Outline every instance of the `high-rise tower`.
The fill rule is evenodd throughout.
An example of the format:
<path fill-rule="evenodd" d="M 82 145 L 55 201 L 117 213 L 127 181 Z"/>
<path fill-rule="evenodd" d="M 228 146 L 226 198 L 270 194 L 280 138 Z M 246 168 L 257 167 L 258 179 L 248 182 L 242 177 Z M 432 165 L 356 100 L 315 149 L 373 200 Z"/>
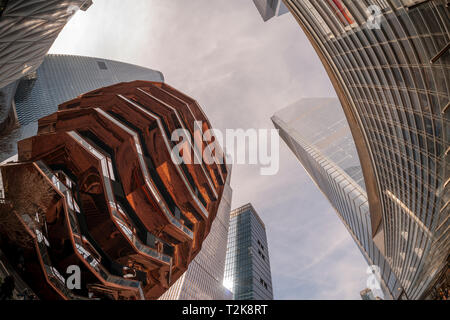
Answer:
<path fill-rule="evenodd" d="M 232 190 L 230 185 L 231 171 L 231 164 L 228 169 L 228 177 L 224 189 L 221 201 L 219 205 L 217 215 L 211 227 L 210 233 L 203 242 L 202 249 L 195 259 L 190 264 L 187 271 L 161 296 L 160 300 L 232 300 L 232 293 L 227 289 L 223 285 L 225 262 L 227 247 L 227 243 L 232 195 Z"/>
<path fill-rule="evenodd" d="M 450 247 L 449 217 L 450 187 L 449 148 L 450 44 L 448 1 L 398 0 L 363 1 L 335 0 L 318 1 L 312 0 L 283 0 L 306 34 L 320 58 L 335 88 L 350 128 L 361 163 L 367 195 L 370 219 L 370 236 L 391 270 L 391 275 L 386 275 L 387 285 L 393 298 L 417 299 L 429 297 L 438 277 L 446 271 Z M 381 266 L 383 260 L 375 260 L 373 264 Z"/>
<path fill-rule="evenodd" d="M 17 141 L 33 136 L 37 133 L 37 120 L 57 111 L 59 104 L 75 98 L 83 93 L 122 82 L 132 81 L 137 79 L 142 80 L 160 82 L 164 82 L 164 77 L 161 72 L 131 64 L 99 58 L 80 56 L 52 54 L 46 56 L 43 62 L 32 77 L 24 77 L 18 80 L 14 88 L 8 96 L 9 104 L 14 104 L 19 126 L 10 133 L 0 137 L 0 162 L 5 160 L 17 153 Z"/>
<path fill-rule="evenodd" d="M 254 3 L 264 21 L 270 20 L 272 18 L 276 16 L 279 16 L 289 12 L 288 10 L 282 1 L 283 0 L 253 0 Z"/>
<path fill-rule="evenodd" d="M 17 123 L 13 98 L 18 80 L 24 77 L 33 78 L 36 70 L 42 63 L 46 54 L 59 34 L 73 15 L 80 9 L 86 11 L 92 4 L 92 0 L 0 0 L 0 133 L 9 132 Z"/>
<path fill-rule="evenodd" d="M 92 4 L 92 0 L 1 0 L 0 9 L 0 89 L 11 83 L 36 70 L 43 61 L 46 54 L 61 31 L 76 11 L 80 9 L 86 11 Z"/>
<path fill-rule="evenodd" d="M 273 296 L 272 281 L 269 256 L 267 239 L 265 225 L 251 204 L 247 204 L 232 211 L 230 215 L 230 220 L 225 271 L 224 285 L 233 292 L 233 296 L 235 300 L 272 300 Z"/>
<path fill-rule="evenodd" d="M 302 164 L 309 175 L 327 198 L 350 233 L 369 265 L 380 265 L 380 284 L 385 294 L 389 296 L 388 283 L 396 280 L 393 272 L 371 237 L 370 216 L 367 194 L 360 162 L 347 120 L 338 99 L 334 98 L 314 98 L 312 99 L 303 99 L 276 113 L 272 118 L 275 127 L 279 129 L 280 135 Z"/>

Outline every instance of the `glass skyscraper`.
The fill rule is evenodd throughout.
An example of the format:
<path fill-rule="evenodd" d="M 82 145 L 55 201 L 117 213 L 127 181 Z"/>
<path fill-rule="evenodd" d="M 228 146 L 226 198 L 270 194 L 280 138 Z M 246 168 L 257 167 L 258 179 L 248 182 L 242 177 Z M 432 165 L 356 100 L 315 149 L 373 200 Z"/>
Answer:
<path fill-rule="evenodd" d="M 67 55 L 47 55 L 33 77 L 25 77 L 18 81 L 16 91 L 10 94 L 16 106 L 17 116 L 20 126 L 9 134 L 0 138 L 0 162 L 12 156 L 17 153 L 16 142 L 37 134 L 37 119 L 58 111 L 58 105 L 62 103 L 75 98 L 81 94 L 103 87 L 122 82 L 132 81 L 136 79 L 150 81 L 163 82 L 164 78 L 162 72 L 130 64 L 98 58 Z"/>
<path fill-rule="evenodd" d="M 43 61 L 46 54 L 59 34 L 73 15 L 79 9 L 86 11 L 92 4 L 92 0 L 0 0 L 0 135 L 10 132 L 17 122 L 13 98 L 18 80 L 24 77 L 33 77 L 36 70 Z"/>
<path fill-rule="evenodd" d="M 361 163 L 370 219 L 369 235 L 380 255 L 375 254 L 373 263 L 391 275 L 383 277 L 393 298 L 418 299 L 429 297 L 435 289 L 436 280 L 447 270 L 450 245 L 449 219 L 450 185 L 449 146 L 450 44 L 450 20 L 447 1 L 399 0 L 356 1 L 346 0 L 283 0 L 302 28 L 319 56 L 334 86 L 349 125 Z M 351 227 L 355 240 L 363 230 Z"/>
<path fill-rule="evenodd" d="M 266 21 L 276 16 L 279 16 L 289 12 L 288 10 L 282 1 L 283 0 L 253 0 L 254 3 L 264 21 Z"/>
<path fill-rule="evenodd" d="M 231 165 L 228 166 L 228 178 L 223 193 L 216 217 L 212 224 L 210 232 L 204 241 L 201 250 L 189 266 L 187 271 L 160 297 L 160 300 L 232 300 L 232 294 L 223 284 L 226 250 L 232 195 L 232 190 L 230 186 L 231 170 Z"/>
<path fill-rule="evenodd" d="M 5 86 L 36 70 L 42 62 L 46 54 L 59 34 L 73 15 L 79 9 L 86 11 L 92 4 L 92 0 L 2 0 L 0 3 L 0 88 L 6 87 Z"/>
<path fill-rule="evenodd" d="M 365 186 L 360 162 L 348 123 L 343 112 L 338 99 L 334 98 L 313 98 L 311 99 L 303 99 L 276 113 L 272 120 L 278 119 L 282 120 L 287 124 L 289 128 L 297 132 L 309 145 L 314 146 L 326 157 L 340 167 L 364 190 Z"/>
<path fill-rule="evenodd" d="M 374 265 L 376 261 L 380 261 L 380 283 L 386 297 L 391 297 L 395 292 L 390 293 L 388 287 L 389 281 L 395 281 L 395 276 L 374 242 L 371 236 L 369 205 L 360 162 L 347 120 L 338 99 L 334 98 L 315 98 L 301 100 L 278 112 L 273 116 L 272 120 L 280 135 L 302 164 L 307 172 L 330 202 L 347 229 L 350 233 L 369 265 Z"/>
<path fill-rule="evenodd" d="M 247 204 L 232 211 L 230 215 L 230 222 L 228 236 L 228 242 L 225 269 L 224 285 L 233 292 L 233 296 L 234 300 L 273 300 L 273 294 L 269 254 L 265 225 L 251 204 Z"/>

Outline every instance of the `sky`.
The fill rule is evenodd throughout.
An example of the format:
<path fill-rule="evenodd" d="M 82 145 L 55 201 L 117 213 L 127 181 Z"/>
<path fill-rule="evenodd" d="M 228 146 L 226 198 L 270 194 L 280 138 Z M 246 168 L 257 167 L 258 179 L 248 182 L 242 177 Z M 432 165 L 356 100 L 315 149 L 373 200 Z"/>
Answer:
<path fill-rule="evenodd" d="M 62 32 L 49 53 L 85 55 L 131 63 L 161 71 L 167 83 L 195 98 L 202 107 L 214 127 L 221 130 L 230 129 L 273 128 L 270 118 L 275 112 L 302 98 L 313 97 L 336 97 L 335 93 L 323 67 L 303 32 L 291 14 L 286 14 L 264 23 L 252 0 L 94 0 L 94 4 L 85 12 L 78 12 Z M 275 299 L 360 299 L 359 292 L 366 287 L 366 263 L 344 226 L 326 199 L 313 183 L 299 162 L 285 144 L 280 139 L 280 170 L 275 176 L 262 176 L 258 165 L 234 165 L 231 182 L 233 190 L 233 208 L 251 202 L 265 223 L 268 237 L 274 295 Z"/>

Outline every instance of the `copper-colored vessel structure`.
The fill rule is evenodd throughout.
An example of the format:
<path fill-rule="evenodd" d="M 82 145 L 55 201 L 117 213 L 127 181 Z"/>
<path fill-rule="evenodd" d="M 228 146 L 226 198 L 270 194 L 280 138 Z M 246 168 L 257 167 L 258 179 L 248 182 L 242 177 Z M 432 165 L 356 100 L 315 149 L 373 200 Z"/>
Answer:
<path fill-rule="evenodd" d="M 12 212 L 28 235 L 33 245 L 23 249 L 26 261 L 23 276 L 33 290 L 43 299 L 105 298 L 114 299 L 156 299 L 170 287 L 186 270 L 190 262 L 198 253 L 216 215 L 228 172 L 221 152 L 215 152 L 216 162 L 211 164 L 201 161 L 204 150 L 209 142 L 198 139 L 202 146 L 185 140 L 197 161 L 178 163 L 172 160 L 171 153 L 177 142 L 171 141 L 172 131 L 185 128 L 194 137 L 195 121 L 201 121 L 201 134 L 212 127 L 196 101 L 164 83 L 136 81 L 129 83 L 123 83 L 90 92 L 59 106 L 59 111 L 39 120 L 38 134 L 18 143 L 19 162 L 6 164 L 1 167 L 6 197 L 3 206 L 10 205 Z M 20 177 L 31 172 L 47 185 L 51 198 L 50 204 L 38 210 L 45 215 L 45 223 L 37 224 L 32 213 L 14 211 L 14 204 L 7 201 L 12 184 L 24 182 Z M 81 269 L 81 288 L 71 288 L 67 283 L 70 268 L 75 265 Z M 8 239 L 7 232 L 2 238 Z"/>

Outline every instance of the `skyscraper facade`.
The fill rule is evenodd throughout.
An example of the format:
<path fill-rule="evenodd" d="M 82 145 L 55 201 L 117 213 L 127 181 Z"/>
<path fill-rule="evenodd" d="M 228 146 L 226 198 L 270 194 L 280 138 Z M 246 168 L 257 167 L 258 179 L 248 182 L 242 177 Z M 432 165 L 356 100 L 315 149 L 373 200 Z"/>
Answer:
<path fill-rule="evenodd" d="M 194 121 L 201 121 L 205 131 L 212 128 L 196 101 L 163 82 L 133 81 L 94 90 L 60 105 L 58 111 L 39 120 L 37 135 L 19 142 L 18 162 L 7 163 L 0 167 L 4 198 L 0 202 L 3 220 L 7 216 L 16 223 L 14 228 L 0 227 L 0 244 L 6 255 L 11 256 L 20 247 L 25 261 L 18 270 L 19 274 L 42 299 L 79 299 L 92 298 L 123 299 L 157 299 L 183 274 L 192 260 L 198 254 L 216 216 L 228 175 L 227 167 L 220 161 L 210 163 L 173 160 L 174 141 L 169 140 L 173 131 L 181 129 L 194 136 Z M 79 286 L 70 286 L 67 271 L 74 267 L 79 269 Z M 198 149 L 189 142 L 181 157 L 186 160 L 190 151 L 198 159 Z M 206 148 L 206 142 L 202 142 L 201 149 Z M 24 237 L 16 238 L 17 231 Z"/>
<path fill-rule="evenodd" d="M 449 152 L 450 77 L 449 34 L 450 23 L 447 1 L 397 0 L 362 1 L 336 0 L 319 1 L 309 0 L 283 0 L 308 37 L 319 56 L 334 86 L 349 124 L 361 164 L 369 207 L 371 237 L 394 275 L 386 283 L 394 298 L 418 299 L 427 297 L 436 280 L 446 270 L 450 247 L 449 224 L 450 181 Z M 374 264 L 379 265 L 384 262 L 375 260 Z"/>
<path fill-rule="evenodd" d="M 189 266 L 187 271 L 161 296 L 160 300 L 232 300 L 232 294 L 223 284 L 228 232 L 232 195 L 232 190 L 230 185 L 231 171 L 231 164 L 228 169 L 228 179 L 225 185 L 221 201 L 218 210 L 216 218 L 213 223 L 209 234 L 203 243 L 201 251 Z"/>
<path fill-rule="evenodd" d="M 396 277 L 371 237 L 371 230 L 369 205 L 361 166 L 354 141 L 346 118 L 338 99 L 334 98 L 315 98 L 311 99 L 303 99 L 276 113 L 272 118 L 273 123 L 279 131 L 280 135 L 302 164 L 307 172 L 330 202 L 335 209 L 339 217 L 353 238 L 369 265 L 380 265 L 380 284 L 387 297 L 391 297 L 398 289 L 389 291 L 388 286 L 389 281 L 394 282 Z"/>
<path fill-rule="evenodd" d="M 70 19 L 79 9 L 86 11 L 92 4 L 92 0 L 1 0 L 0 5 L 0 135 L 9 132 L 17 123 L 14 101 L 10 98 L 14 95 L 18 80 L 24 77 L 29 77 L 33 78 L 36 70 L 43 61 L 46 54 L 57 37 Z"/>
<path fill-rule="evenodd" d="M 123 82 L 133 81 L 137 79 L 149 81 L 164 82 L 163 73 L 151 69 L 125 63 L 98 58 L 67 55 L 47 55 L 33 77 L 25 77 L 17 81 L 16 88 L 7 96 L 14 104 L 20 126 L 7 135 L 0 137 L 0 162 L 17 153 L 17 141 L 33 136 L 37 133 L 37 120 L 58 110 L 58 105 L 69 100 L 73 99 L 82 94 L 99 88 Z"/>
<path fill-rule="evenodd" d="M 264 21 L 266 21 L 276 16 L 279 16 L 289 12 L 289 11 L 282 1 L 283 0 L 253 0 L 254 3 Z"/>
<path fill-rule="evenodd" d="M 251 204 L 247 204 L 232 211 L 230 215 L 230 219 L 225 270 L 224 284 L 233 294 L 234 300 L 273 300 L 273 295 L 272 282 L 268 246 L 265 225 Z"/>
<path fill-rule="evenodd" d="M 0 6 L 0 89 L 11 83 L 36 70 L 43 61 L 46 54 L 59 34 L 76 11 L 80 9 L 86 11 L 92 4 L 92 0 L 2 0 Z"/>

